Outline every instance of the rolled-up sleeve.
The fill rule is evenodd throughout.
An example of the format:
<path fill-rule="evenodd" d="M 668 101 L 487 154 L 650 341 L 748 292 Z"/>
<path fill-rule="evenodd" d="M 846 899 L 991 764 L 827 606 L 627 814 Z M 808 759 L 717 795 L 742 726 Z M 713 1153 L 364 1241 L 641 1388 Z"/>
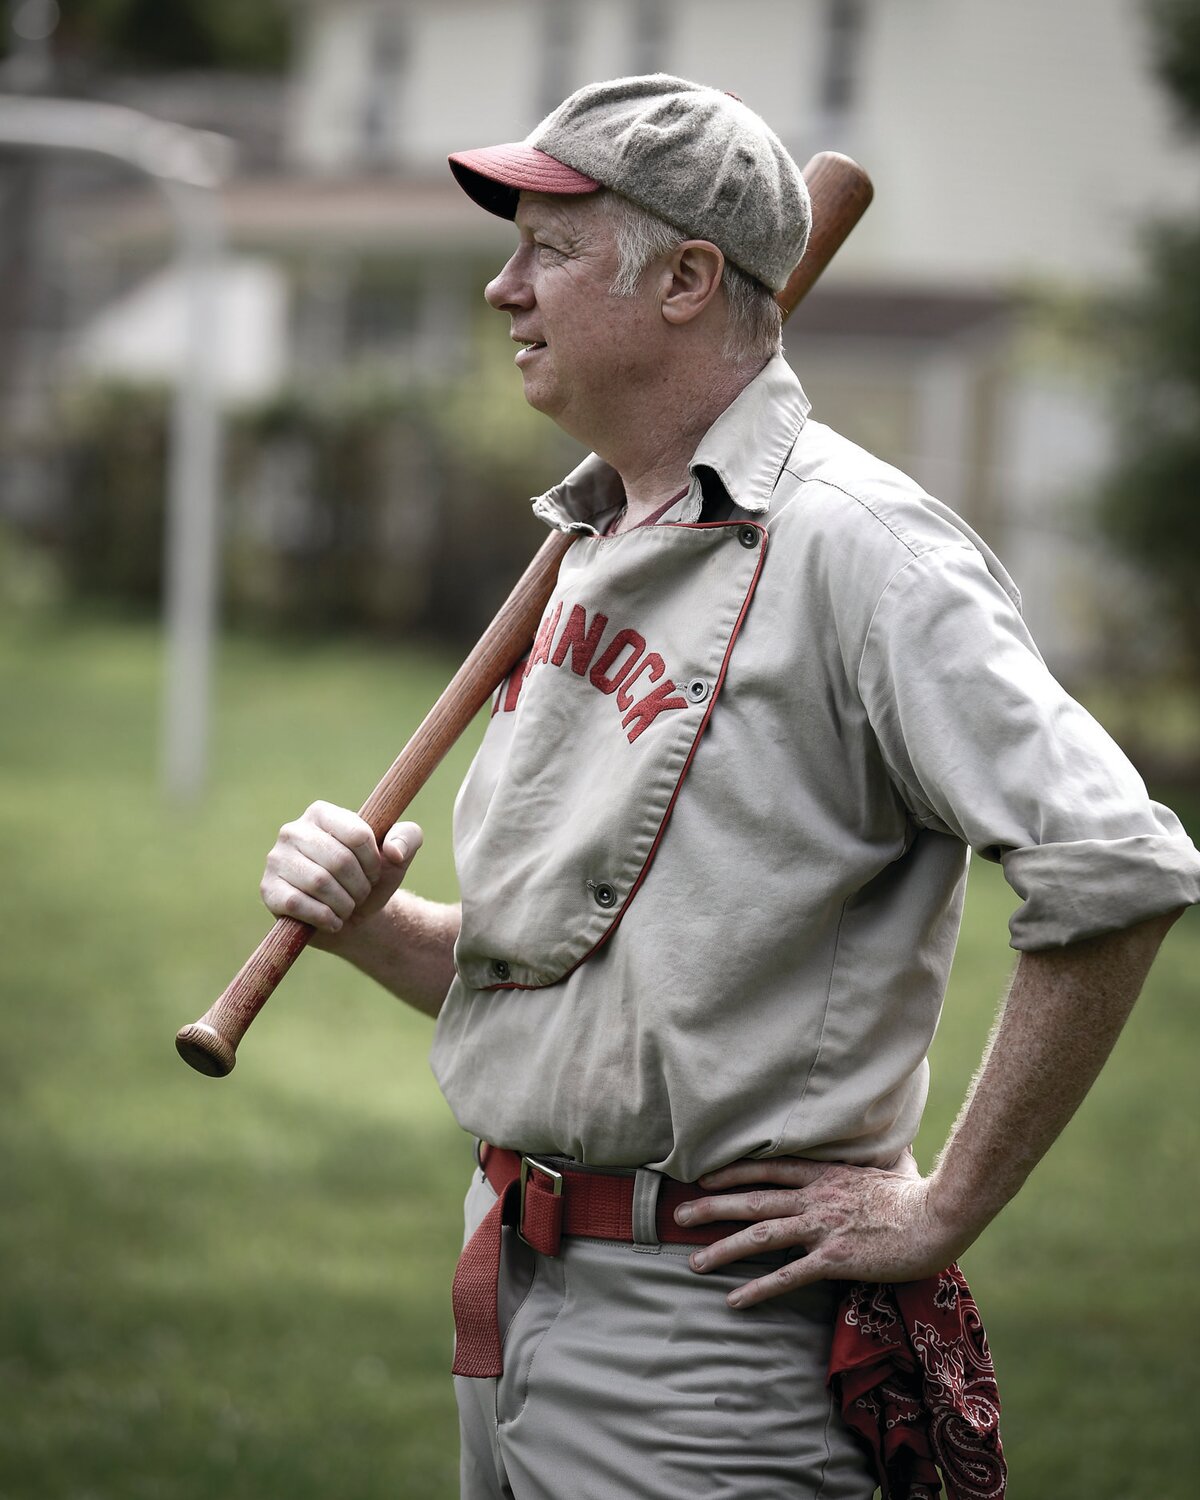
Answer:
<path fill-rule="evenodd" d="M 1121 928 L 1200 900 L 1200 856 L 1173 812 L 1151 800 L 1135 769 L 1109 735 L 1053 678 L 1041 658 L 1013 601 L 972 546 L 949 545 L 915 556 L 894 574 L 876 605 L 864 642 L 857 685 L 886 764 L 913 818 L 923 826 L 954 834 L 983 856 L 1002 861 L 1007 880 L 1023 901 L 1010 921 L 1012 946 L 1026 951 L 1050 948 Z"/>

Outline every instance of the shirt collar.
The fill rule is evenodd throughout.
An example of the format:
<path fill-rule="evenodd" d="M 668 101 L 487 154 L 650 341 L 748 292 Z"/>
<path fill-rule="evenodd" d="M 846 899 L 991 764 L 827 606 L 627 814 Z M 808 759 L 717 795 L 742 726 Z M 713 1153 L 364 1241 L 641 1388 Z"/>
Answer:
<path fill-rule="evenodd" d="M 773 357 L 707 430 L 689 464 L 692 483 L 680 509 L 679 519 L 685 523 L 699 520 L 703 499 L 698 470 L 706 470 L 717 477 L 736 508 L 752 513 L 765 513 L 785 462 L 808 415 L 810 405 L 797 378 L 782 355 Z M 533 501 L 533 512 L 551 527 L 566 531 L 596 531 L 598 522 L 619 507 L 624 499 L 620 477 L 607 463 L 592 453 L 558 485 Z"/>

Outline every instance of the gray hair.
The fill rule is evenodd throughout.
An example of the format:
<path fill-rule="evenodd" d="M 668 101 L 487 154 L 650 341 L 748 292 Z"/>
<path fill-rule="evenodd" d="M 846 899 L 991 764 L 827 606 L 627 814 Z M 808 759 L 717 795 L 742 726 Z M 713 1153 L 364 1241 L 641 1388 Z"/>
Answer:
<path fill-rule="evenodd" d="M 728 324 L 723 353 L 732 363 L 763 363 L 781 350 L 782 314 L 774 295 L 768 287 L 726 259 L 722 277 L 728 308 Z M 602 198 L 615 234 L 618 268 L 610 289 L 615 296 L 635 295 L 645 270 L 653 260 L 671 253 L 688 238 L 666 221 L 646 211 L 618 193 L 606 191 Z"/>

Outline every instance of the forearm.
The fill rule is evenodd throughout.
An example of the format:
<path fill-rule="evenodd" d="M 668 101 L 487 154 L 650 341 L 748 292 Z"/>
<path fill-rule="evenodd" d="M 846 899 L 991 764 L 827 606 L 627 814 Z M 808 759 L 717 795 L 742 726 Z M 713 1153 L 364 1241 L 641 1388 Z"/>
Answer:
<path fill-rule="evenodd" d="M 453 950 L 460 926 L 461 914 L 459 906 L 436 903 L 399 889 L 380 912 L 363 921 L 350 924 L 336 936 L 322 935 L 320 947 L 349 961 L 406 1003 L 436 1018 L 454 975 Z"/>
<path fill-rule="evenodd" d="M 1106 1061 L 1138 995 L 1161 940 L 1177 916 L 1175 912 L 1119 932 L 1054 950 L 1023 954 L 978 1073 L 930 1179 L 930 1209 L 962 1251 L 1013 1196 L 1071 1118 Z"/>

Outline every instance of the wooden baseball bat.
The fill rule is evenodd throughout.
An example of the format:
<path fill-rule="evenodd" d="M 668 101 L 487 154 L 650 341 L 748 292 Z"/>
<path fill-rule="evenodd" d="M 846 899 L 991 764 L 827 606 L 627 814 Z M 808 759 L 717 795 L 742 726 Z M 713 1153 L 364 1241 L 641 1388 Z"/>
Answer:
<path fill-rule="evenodd" d="M 553 531 L 537 553 L 503 606 L 359 812 L 380 841 L 399 818 L 454 743 L 528 649 L 556 581 L 559 563 L 575 536 Z M 197 1071 L 215 1077 L 226 1076 L 235 1066 L 237 1043 L 313 934 L 311 926 L 283 916 L 276 923 L 221 996 L 200 1019 L 180 1029 L 175 1040 L 180 1056 Z M 874 192 L 867 173 L 848 157 L 830 151 L 814 155 L 803 171 L 812 201 L 812 228 L 806 252 L 778 298 L 785 319 L 807 293 L 869 205 Z"/>

